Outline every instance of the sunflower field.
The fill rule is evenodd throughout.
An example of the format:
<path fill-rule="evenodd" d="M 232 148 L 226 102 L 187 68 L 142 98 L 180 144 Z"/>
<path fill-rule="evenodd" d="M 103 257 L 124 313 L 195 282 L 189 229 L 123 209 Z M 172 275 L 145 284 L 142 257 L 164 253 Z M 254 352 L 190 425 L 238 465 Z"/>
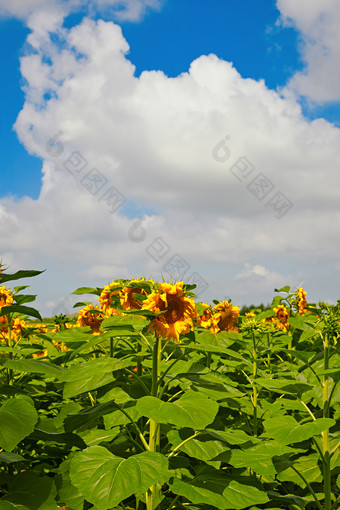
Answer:
<path fill-rule="evenodd" d="M 334 510 L 340 508 L 340 368 L 339 344 L 340 306 L 323 303 L 308 303 L 304 289 L 277 288 L 271 306 L 267 310 L 255 309 L 243 314 L 229 301 L 215 301 L 210 305 L 195 301 L 195 286 L 180 282 L 160 283 L 145 279 L 117 280 L 103 288 L 79 288 L 74 295 L 93 295 L 93 303 L 79 302 L 74 306 L 80 309 L 76 318 L 60 315 L 44 323 L 38 310 L 30 306 L 36 297 L 26 293 L 27 286 L 15 286 L 20 279 L 37 276 L 41 271 L 22 270 L 12 274 L 0 265 L 0 510 L 243 510 L 279 509 Z"/>

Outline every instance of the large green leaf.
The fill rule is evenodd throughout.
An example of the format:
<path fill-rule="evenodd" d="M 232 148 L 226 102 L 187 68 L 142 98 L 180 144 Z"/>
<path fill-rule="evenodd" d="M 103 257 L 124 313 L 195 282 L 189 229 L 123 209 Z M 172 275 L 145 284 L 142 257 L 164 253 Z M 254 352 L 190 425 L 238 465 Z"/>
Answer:
<path fill-rule="evenodd" d="M 272 391 L 282 394 L 293 394 L 301 396 L 305 392 L 313 388 L 313 386 L 309 384 L 295 380 L 285 379 L 273 379 L 257 378 L 256 383 Z"/>
<path fill-rule="evenodd" d="M 0 506 L 1 510 L 31 510 L 26 506 L 24 506 L 20 504 L 12 503 L 11 502 L 0 499 Z"/>
<path fill-rule="evenodd" d="M 174 430 L 169 431 L 167 435 L 170 443 L 175 447 L 182 445 L 179 449 L 191 457 L 205 461 L 211 461 L 220 454 L 226 450 L 225 446 L 222 441 L 212 440 L 210 435 L 205 434 L 201 434 L 197 437 L 189 439 L 192 435 L 192 429 L 184 429 L 180 431 Z M 185 442 L 188 438 L 189 440 Z"/>
<path fill-rule="evenodd" d="M 236 468 L 249 467 L 254 471 L 260 475 L 275 475 L 276 471 L 275 466 L 272 460 L 273 456 L 283 455 L 295 451 L 290 448 L 279 444 L 275 441 L 265 441 L 245 450 L 237 449 L 233 449 L 231 453 L 231 458 L 227 462 Z"/>
<path fill-rule="evenodd" d="M 81 287 L 71 293 L 75 295 L 92 294 L 100 296 L 102 289 L 98 288 L 86 287 Z"/>
<path fill-rule="evenodd" d="M 49 376 L 58 378 L 65 372 L 64 368 L 54 364 L 50 363 L 49 361 L 36 359 L 24 359 L 20 360 L 9 360 L 3 365 L 18 372 L 39 373 Z"/>
<path fill-rule="evenodd" d="M 133 494 L 146 492 L 151 486 L 157 483 L 163 483 L 167 478 L 168 474 L 166 457 L 157 452 L 145 452 L 125 459 L 114 455 L 105 448 L 100 446 L 93 446 L 75 455 L 70 464 L 70 473 L 72 484 L 77 487 L 87 500 L 102 510 L 110 509 Z"/>
<path fill-rule="evenodd" d="M 70 414 L 65 418 L 64 422 L 65 430 L 68 432 L 75 430 L 88 424 L 107 414 L 112 413 L 112 409 L 116 409 L 121 406 L 118 406 L 114 401 L 111 401 L 100 404 L 84 409 L 78 413 Z"/>
<path fill-rule="evenodd" d="M 39 312 L 39 311 L 34 308 L 25 306 L 17 305 L 12 305 L 8 306 L 3 306 L 0 310 L 0 316 L 1 316 L 13 313 L 18 313 L 22 315 L 26 315 L 32 317 L 34 317 L 42 321 L 42 318 Z"/>
<path fill-rule="evenodd" d="M 307 456 L 301 457 L 295 461 L 290 462 L 291 465 L 295 467 L 308 483 L 318 482 L 322 482 L 322 474 L 318 465 L 319 458 L 318 454 L 311 454 Z M 277 479 L 281 481 L 290 481 L 295 483 L 301 487 L 305 489 L 306 484 L 300 476 L 290 467 L 277 475 Z"/>
<path fill-rule="evenodd" d="M 1 284 L 2 284 L 8 281 L 19 280 L 17 279 L 32 277 L 36 276 L 44 272 L 44 269 L 43 271 L 33 270 L 20 270 L 15 273 L 11 274 L 2 273 L 1 276 Z"/>
<path fill-rule="evenodd" d="M 224 431 L 219 430 L 207 429 L 205 432 L 218 439 L 222 440 L 231 445 L 243 445 L 247 443 L 252 443 L 257 442 L 260 440 L 248 435 L 242 430 L 228 429 Z"/>
<path fill-rule="evenodd" d="M 8 493 L 3 498 L 0 503 L 0 509 L 3 500 L 10 502 L 17 505 L 23 505 L 31 510 L 57 510 L 57 504 L 55 500 L 56 494 L 57 492 L 52 478 L 45 476 L 40 476 L 33 472 L 25 471 L 27 472 L 20 473 L 12 479 Z"/>
<path fill-rule="evenodd" d="M 0 463 L 3 462 L 7 464 L 9 464 L 25 460 L 22 456 L 14 453 L 3 451 L 1 452 L 0 453 Z"/>
<path fill-rule="evenodd" d="M 286 445 L 303 441 L 321 433 L 323 431 L 331 427 L 336 423 L 335 420 L 328 418 L 320 418 L 314 421 L 303 424 L 299 424 L 292 416 L 278 416 L 278 417 L 266 420 L 265 419 L 264 426 L 266 431 L 264 435 L 274 438 L 282 445 Z"/>
<path fill-rule="evenodd" d="M 181 398 L 174 402 L 164 402 L 157 398 L 152 396 L 146 396 L 139 399 L 137 403 L 137 409 L 142 415 L 152 419 L 159 423 L 165 423 L 174 424 L 180 427 L 189 427 L 195 429 L 203 429 L 208 425 L 213 422 L 219 407 L 217 403 L 203 395 L 194 392 L 188 391 Z"/>
<path fill-rule="evenodd" d="M 29 439 L 36 441 L 41 440 L 47 442 L 51 442 L 55 444 L 65 444 L 72 447 L 73 446 L 77 447 L 81 449 L 86 447 L 86 444 L 81 437 L 76 434 L 68 432 L 63 433 L 51 432 L 43 431 L 45 430 L 36 429 L 29 435 Z"/>
<path fill-rule="evenodd" d="M 268 495 L 264 491 L 252 486 L 248 485 L 241 484 L 236 481 L 232 480 L 226 489 L 224 490 L 223 495 L 228 502 L 226 508 L 235 510 L 242 509 L 254 504 L 263 504 L 269 501 Z"/>
<path fill-rule="evenodd" d="M 23 398 L 17 397 L 5 401 L 0 410 L 0 447 L 8 451 L 12 451 L 18 443 L 32 432 L 38 419 L 38 414 L 34 407 L 30 402 Z"/>
<path fill-rule="evenodd" d="M 112 316 L 106 319 L 104 319 L 101 325 L 101 330 L 105 331 L 106 330 L 112 330 L 114 333 L 115 327 L 121 330 L 125 330 L 125 334 L 130 331 L 138 330 L 138 331 L 143 329 L 149 322 L 149 320 L 143 316 L 133 315 L 119 315 L 117 316 Z"/>
<path fill-rule="evenodd" d="M 211 505 L 221 510 L 240 510 L 255 504 L 267 503 L 269 499 L 266 493 L 253 486 L 241 484 L 234 480 L 219 478 L 210 479 L 188 483 L 182 481 L 175 477 L 171 484 L 171 489 L 174 493 L 185 497 L 193 503 Z"/>
<path fill-rule="evenodd" d="M 92 359 L 84 363 L 72 365 L 60 378 L 60 381 L 66 383 L 64 387 L 64 398 L 70 398 L 85 392 L 91 391 L 111 382 L 114 380 L 112 373 L 113 372 L 132 365 L 133 363 L 131 359 L 122 359 L 106 358 L 102 358 Z"/>

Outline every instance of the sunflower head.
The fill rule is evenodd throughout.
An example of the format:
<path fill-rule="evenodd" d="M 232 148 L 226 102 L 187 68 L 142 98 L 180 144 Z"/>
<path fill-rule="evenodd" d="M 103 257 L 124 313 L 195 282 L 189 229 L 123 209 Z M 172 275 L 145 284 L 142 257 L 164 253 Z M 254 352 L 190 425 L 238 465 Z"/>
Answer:
<path fill-rule="evenodd" d="M 13 298 L 10 292 L 6 287 L 7 286 L 3 286 L 1 287 L 0 288 L 0 308 L 2 308 L 4 306 L 9 306 L 13 304 Z"/>
<path fill-rule="evenodd" d="M 288 328 L 289 324 L 288 322 L 289 314 L 287 308 L 283 305 L 278 305 L 277 307 L 273 308 L 274 313 L 275 313 L 274 317 L 274 321 L 276 319 L 277 320 L 276 324 L 276 328 L 278 329 L 282 329 L 284 331 Z"/>
<path fill-rule="evenodd" d="M 212 318 L 213 314 L 212 307 L 207 304 L 203 303 L 199 303 L 197 307 L 198 308 L 197 313 L 196 321 L 198 326 L 200 326 L 207 329 L 211 327 L 212 325 Z"/>
<path fill-rule="evenodd" d="M 76 323 L 76 327 L 82 327 L 86 326 L 91 327 L 93 335 L 97 334 L 97 335 L 101 334 L 99 330 L 101 323 L 104 318 L 102 311 L 100 310 L 98 306 L 94 306 L 90 304 L 78 311 L 78 318 Z"/>
<path fill-rule="evenodd" d="M 233 306 L 228 301 L 224 301 L 217 304 L 213 309 L 213 324 L 211 330 L 212 333 L 216 333 L 220 331 L 238 331 L 237 325 L 238 323 L 238 318 L 240 311 L 239 307 Z"/>
<path fill-rule="evenodd" d="M 296 299 L 298 308 L 298 311 L 299 315 L 303 315 L 309 311 L 306 308 L 307 304 L 306 295 L 307 294 L 302 287 L 300 287 L 296 290 L 295 295 Z"/>
<path fill-rule="evenodd" d="M 150 321 L 149 332 L 153 331 L 164 338 L 169 339 L 173 338 L 178 341 L 181 334 L 186 334 L 193 326 L 192 318 L 196 317 L 196 311 L 195 304 L 192 298 L 186 296 L 183 291 L 183 282 L 178 282 L 173 285 L 168 283 L 163 283 L 159 284 L 157 289 L 149 294 L 146 300 L 143 301 L 141 310 L 149 310 L 155 313 L 162 313 Z"/>
<path fill-rule="evenodd" d="M 119 288 L 121 287 L 121 283 L 117 282 L 112 282 L 112 283 L 104 287 L 98 299 L 100 306 L 104 312 L 106 316 L 110 316 L 118 314 L 116 310 L 116 305 L 114 297 L 119 295 Z"/>
<path fill-rule="evenodd" d="M 140 296 L 148 296 L 147 288 L 150 292 L 151 288 L 150 283 L 154 285 L 154 281 L 147 281 L 143 278 L 140 279 L 134 279 L 130 281 L 128 285 L 124 287 L 119 293 L 121 306 L 126 310 L 136 310 L 141 309 L 142 305 L 141 301 L 136 298 L 136 294 Z"/>

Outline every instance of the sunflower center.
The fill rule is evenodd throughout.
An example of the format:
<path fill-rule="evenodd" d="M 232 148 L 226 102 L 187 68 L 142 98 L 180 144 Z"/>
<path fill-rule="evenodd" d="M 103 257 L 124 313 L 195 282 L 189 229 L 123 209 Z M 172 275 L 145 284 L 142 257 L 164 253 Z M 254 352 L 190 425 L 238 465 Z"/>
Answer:
<path fill-rule="evenodd" d="M 168 296 L 168 305 L 166 313 L 164 315 L 160 316 L 160 320 L 168 324 L 172 324 L 180 320 L 183 320 L 184 316 L 185 307 L 185 303 L 174 296 Z"/>

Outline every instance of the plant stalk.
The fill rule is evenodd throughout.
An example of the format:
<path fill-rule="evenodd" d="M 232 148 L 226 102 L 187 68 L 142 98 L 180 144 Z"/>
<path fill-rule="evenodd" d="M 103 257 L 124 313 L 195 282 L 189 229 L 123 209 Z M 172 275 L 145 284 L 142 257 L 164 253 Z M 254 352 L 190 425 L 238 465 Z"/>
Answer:
<path fill-rule="evenodd" d="M 329 438 L 329 429 L 322 432 L 323 456 L 324 492 L 325 499 L 324 506 L 324 510 L 331 510 L 332 505 L 331 500 L 331 478 L 330 461 Z M 326 372 L 323 377 L 323 417 L 328 419 L 329 415 L 329 380 L 328 375 Z M 328 331 L 324 337 L 323 343 L 324 345 L 324 371 L 328 370 L 329 366 L 329 336 Z"/>
<path fill-rule="evenodd" d="M 151 396 L 159 397 L 160 362 L 161 360 L 161 341 L 157 334 L 155 340 L 153 347 L 153 355 L 152 378 Z M 160 425 L 154 420 L 150 418 L 149 447 L 149 452 L 159 452 L 160 448 Z M 146 504 L 147 510 L 155 510 L 157 502 L 159 499 L 160 488 L 155 484 L 146 492 Z"/>

